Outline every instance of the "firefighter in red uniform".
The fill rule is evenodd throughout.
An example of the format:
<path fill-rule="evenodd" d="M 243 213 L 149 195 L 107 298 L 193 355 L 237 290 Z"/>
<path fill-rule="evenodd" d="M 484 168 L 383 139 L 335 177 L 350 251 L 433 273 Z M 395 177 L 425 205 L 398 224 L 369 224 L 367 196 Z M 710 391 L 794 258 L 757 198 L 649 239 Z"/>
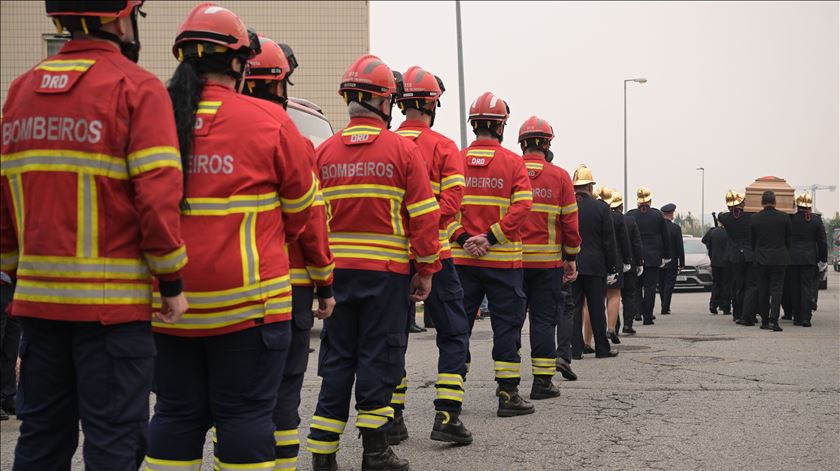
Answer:
<path fill-rule="evenodd" d="M 154 323 L 158 353 L 155 366 L 156 409 L 151 424 L 147 469 L 183 470 L 200 468 L 206 432 L 215 423 L 217 442 L 217 469 L 261 469 L 275 467 L 275 429 L 272 416 L 291 339 L 292 292 L 284 241 L 293 241 L 304 229 L 318 188 L 312 176 L 312 149 L 280 105 L 239 94 L 234 88 L 251 57 L 259 51 L 259 41 L 233 12 L 209 2 L 195 6 L 179 29 L 172 52 L 181 61 L 169 83 L 177 124 L 182 156 L 187 173 L 182 218 L 183 233 L 194 261 L 184 273 L 192 305 L 177 324 Z"/>
<path fill-rule="evenodd" d="M 544 399 L 560 396 L 560 390 L 551 382 L 556 368 L 557 355 L 554 335 L 559 319 L 563 316 L 564 300 L 563 286 L 564 278 L 571 281 L 576 275 L 575 255 L 580 251 L 580 235 L 578 231 L 577 204 L 571 179 L 566 170 L 551 164 L 553 157 L 549 147 L 554 136 L 552 127 L 544 120 L 533 115 L 520 126 L 518 141 L 524 155 L 525 165 L 531 182 L 533 198 L 531 212 L 522 228 L 524 287 L 529 311 L 532 372 L 535 378 L 530 395 L 531 399 Z"/>
<path fill-rule="evenodd" d="M 402 74 L 402 92 L 395 101 L 407 118 L 396 132 L 417 144 L 425 161 L 432 189 L 440 207 L 439 236 L 442 269 L 434 275 L 431 293 L 424 303 L 424 313 L 430 316 L 436 328 L 436 339 L 439 352 L 435 403 L 436 415 L 430 439 L 461 444 L 472 443 L 472 435 L 459 419 L 464 395 L 463 385 L 466 357 L 469 347 L 469 322 L 463 306 L 463 292 L 452 260 L 449 239 L 450 231 L 455 225 L 455 217 L 459 211 L 464 191 L 463 161 L 458 148 L 453 141 L 431 129 L 444 87 L 440 78 L 415 65 Z M 395 425 L 389 433 L 389 444 L 397 444 L 409 436 L 403 418 L 407 381 L 405 376 L 392 397 L 392 405 L 395 410 Z"/>
<path fill-rule="evenodd" d="M 13 470 L 69 469 L 77 446 L 80 418 L 85 437 L 84 464 L 90 470 L 137 469 L 145 452 L 149 393 L 151 389 L 155 348 L 150 322 L 152 311 L 152 277 L 159 279 L 164 308 L 158 315 L 163 322 L 176 321 L 187 308 L 179 275 L 187 260 L 178 214 L 182 175 L 171 103 L 160 80 L 135 64 L 139 49 L 136 19 L 141 2 L 46 1 L 46 9 L 59 30 L 68 29 L 74 37 L 62 49 L 14 81 L 2 110 L 2 163 L 0 225 L 0 268 L 18 281 L 11 312 L 21 320 L 23 333 L 17 415 L 22 421 Z"/>
<path fill-rule="evenodd" d="M 310 333 L 314 320 L 312 308 L 314 291 L 317 291 L 319 307 L 315 314 L 321 320 L 332 312 L 334 301 L 332 294 L 333 258 L 329 248 L 326 224 L 326 213 L 322 194 L 318 190 L 306 228 L 297 240 L 286 245 L 289 256 L 292 291 L 292 339 L 273 415 L 275 425 L 276 453 L 275 470 L 296 469 L 299 449 L 298 426 L 300 422 L 298 411 L 301 390 L 309 356 Z M 249 61 L 250 67 L 243 92 L 249 95 L 279 103 L 285 108 L 288 100 L 287 96 L 290 76 L 297 66 L 297 62 L 290 47 L 276 43 L 268 38 L 260 37 L 261 52 Z M 314 152 L 311 167 L 315 171 Z"/>
<path fill-rule="evenodd" d="M 523 288 L 521 227 L 527 219 L 532 203 L 531 187 L 523 159 L 500 145 L 509 112 L 506 102 L 487 91 L 471 104 L 469 118 L 477 138 L 462 154 L 465 159 L 466 190 L 451 241 L 459 244 L 451 249 L 464 293 L 464 308 L 469 315 L 471 332 L 478 309 L 484 296 L 488 297 L 493 333 L 493 359 L 499 399 L 498 415 L 504 417 L 534 413 L 533 405 L 519 396 L 520 368 L 519 344 L 525 317 L 525 295 Z"/>
<path fill-rule="evenodd" d="M 388 130 L 392 100 L 396 87 L 393 71 L 376 56 L 364 55 L 355 61 L 344 74 L 339 90 L 348 106 L 350 121 L 347 128 L 321 144 L 317 151 L 317 162 L 323 194 L 328 206 L 330 247 L 335 257 L 335 312 L 324 323 L 318 370 L 322 383 L 315 413 L 311 420 L 307 447 L 313 454 L 313 468 L 317 470 L 335 470 L 340 437 L 346 426 L 354 380 L 357 413 L 356 424 L 363 438 L 362 470 L 408 470 L 408 461 L 398 458 L 388 445 L 386 434 L 395 419 L 390 397 L 403 376 L 409 300 L 420 301 L 428 297 L 433 274 L 440 270 L 438 232 L 439 212 L 421 152 L 415 144 Z M 414 258 L 416 274 L 410 278 L 409 254 Z"/>

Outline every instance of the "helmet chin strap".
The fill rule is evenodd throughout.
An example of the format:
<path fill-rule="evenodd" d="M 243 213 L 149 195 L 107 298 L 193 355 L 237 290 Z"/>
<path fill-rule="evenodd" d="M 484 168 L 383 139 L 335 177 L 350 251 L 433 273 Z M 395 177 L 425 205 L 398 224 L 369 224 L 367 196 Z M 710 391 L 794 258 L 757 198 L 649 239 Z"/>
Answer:
<path fill-rule="evenodd" d="M 288 98 L 284 96 L 276 95 L 270 92 L 265 88 L 260 87 L 254 89 L 248 93 L 251 96 L 280 104 L 284 109 L 287 109 L 288 103 Z"/>
<path fill-rule="evenodd" d="M 386 125 L 386 129 L 390 129 L 391 126 L 392 114 L 385 114 L 379 109 L 363 101 L 357 101 L 357 103 L 369 111 L 370 111 L 378 116 L 384 121 Z"/>

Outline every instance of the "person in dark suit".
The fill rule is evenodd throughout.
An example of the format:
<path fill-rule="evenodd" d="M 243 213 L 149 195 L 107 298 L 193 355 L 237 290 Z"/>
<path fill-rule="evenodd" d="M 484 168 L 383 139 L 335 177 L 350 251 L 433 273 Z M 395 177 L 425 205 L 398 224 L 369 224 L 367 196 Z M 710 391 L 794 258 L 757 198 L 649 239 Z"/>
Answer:
<path fill-rule="evenodd" d="M 621 330 L 625 334 L 635 334 L 636 332 L 632 327 L 635 316 L 640 313 L 640 303 L 636 296 L 636 283 L 644 268 L 644 258 L 641 237 L 635 218 L 628 215 L 623 215 L 623 196 L 615 190 L 610 206 L 613 212 L 623 216 L 630 244 L 632 257 L 632 266 L 630 270 L 624 273 L 624 283 L 621 289 L 621 301 L 623 308 L 624 325 Z"/>
<path fill-rule="evenodd" d="M 644 325 L 653 325 L 654 318 L 653 314 L 656 298 L 656 288 L 659 281 L 659 272 L 671 259 L 668 229 L 664 218 L 660 210 L 651 207 L 652 197 L 650 190 L 645 187 L 640 187 L 637 192 L 637 209 L 630 210 L 627 214 L 635 219 L 641 236 L 644 255 L 644 269 L 641 276 L 641 283 L 637 283 L 637 296 L 641 301 L 641 305 Z"/>
<path fill-rule="evenodd" d="M 705 234 L 701 241 L 706 246 L 709 256 L 712 269 L 713 283 L 709 307 L 711 314 L 717 314 L 719 309 L 725 314 L 729 315 L 731 313 L 730 302 L 730 269 L 728 239 L 726 231 L 723 227 L 716 225 Z"/>
<path fill-rule="evenodd" d="M 670 309 L 671 301 L 679 271 L 684 267 L 685 263 L 684 246 L 681 228 L 673 222 L 676 206 L 673 202 L 663 206 L 661 210 L 666 221 L 669 233 L 669 246 L 672 256 L 670 261 L 660 272 L 659 288 L 661 304 L 661 314 L 666 315 L 671 313 Z"/>
<path fill-rule="evenodd" d="M 764 191 L 761 202 L 764 209 L 752 216 L 750 223 L 750 239 L 755 258 L 754 265 L 756 269 L 758 293 L 758 307 L 762 322 L 761 328 L 776 331 L 783 331 L 778 324 L 781 299 L 786 268 L 790 263 L 789 249 L 791 245 L 792 225 L 790 216 L 776 209 L 776 197 L 773 191 Z"/>
<path fill-rule="evenodd" d="M 613 211 L 608 212 L 612 218 L 617 254 L 616 264 L 620 263 L 621 267 L 616 282 L 607 286 L 606 296 L 607 302 L 607 334 L 612 343 L 619 344 L 620 340 L 617 333 L 618 329 L 621 292 L 627 273 L 631 270 L 633 258 L 631 245 L 623 214 Z M 601 194 L 602 201 L 610 208 L 613 201 L 618 192 L 608 187 L 602 187 Z"/>
<path fill-rule="evenodd" d="M 618 355 L 617 351 L 611 350 L 606 331 L 605 302 L 605 289 L 607 284 L 618 277 L 614 231 L 612 220 L 608 206 L 592 197 L 594 181 L 591 170 L 582 164 L 575 172 L 573 180 L 578 207 L 579 232 L 582 240 L 581 249 L 576 258 L 578 271 L 578 276 L 572 286 L 572 294 L 575 300 L 574 325 L 572 344 L 572 358 L 582 359 L 584 343 L 582 329 L 584 300 L 588 306 L 595 343 L 595 353 L 598 358 L 613 357 Z"/>
<path fill-rule="evenodd" d="M 827 245 L 825 228 L 820 215 L 812 213 L 812 196 L 806 192 L 801 194 L 796 198 L 797 212 L 790 216 L 792 228 L 790 255 L 791 262 L 787 269 L 787 291 L 789 295 L 789 304 L 794 324 L 806 327 L 811 327 L 812 301 L 812 287 L 816 272 L 815 267 L 819 266 L 820 270 L 827 262 Z"/>
<path fill-rule="evenodd" d="M 742 314 L 745 302 L 747 284 L 751 266 L 753 262 L 753 254 L 750 242 L 749 229 L 751 214 L 744 211 L 745 201 L 744 195 L 731 190 L 726 193 L 726 201 L 729 211 L 718 216 L 719 223 L 725 228 L 728 239 L 729 259 L 731 270 L 731 293 L 733 301 L 733 320 L 739 323 L 743 323 L 745 318 L 749 320 L 747 326 L 751 324 L 753 316 L 752 311 L 747 315 Z"/>

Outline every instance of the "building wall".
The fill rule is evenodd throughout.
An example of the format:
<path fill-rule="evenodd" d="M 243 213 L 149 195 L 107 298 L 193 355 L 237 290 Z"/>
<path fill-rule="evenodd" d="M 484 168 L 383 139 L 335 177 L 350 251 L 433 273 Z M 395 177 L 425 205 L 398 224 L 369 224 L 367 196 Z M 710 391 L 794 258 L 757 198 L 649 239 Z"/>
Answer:
<path fill-rule="evenodd" d="M 292 46 L 300 66 L 293 75 L 290 95 L 310 100 L 321 106 L 335 128 L 343 127 L 347 121 L 345 106 L 336 92 L 342 73 L 355 58 L 369 51 L 369 7 L 366 1 L 245 1 L 217 1 L 237 13 L 248 26 L 269 37 Z M 0 6 L 0 100 L 4 101 L 8 88 L 13 80 L 47 55 L 45 35 L 55 34 L 55 30 L 45 13 L 43 1 L 1 1 Z M 171 45 L 178 27 L 188 12 L 198 1 L 176 1 L 155 0 L 146 2 L 144 9 L 149 15 L 139 22 L 142 47 L 140 64 L 166 81 L 178 64 L 171 54 Z"/>

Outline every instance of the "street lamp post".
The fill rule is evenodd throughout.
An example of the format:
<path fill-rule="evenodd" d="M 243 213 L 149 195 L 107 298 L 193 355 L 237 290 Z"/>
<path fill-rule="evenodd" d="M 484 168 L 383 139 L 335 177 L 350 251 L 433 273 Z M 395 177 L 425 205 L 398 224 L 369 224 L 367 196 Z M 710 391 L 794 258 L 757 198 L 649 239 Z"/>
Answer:
<path fill-rule="evenodd" d="M 633 79 L 625 79 L 624 82 L 624 196 L 625 200 L 629 200 L 628 185 L 627 140 L 627 82 L 634 82 L 642 84 L 647 82 L 647 78 L 635 78 Z"/>
<path fill-rule="evenodd" d="M 704 167 L 699 167 L 695 169 L 701 171 L 701 231 L 703 231 L 705 227 L 704 216 L 705 218 L 705 211 L 704 207 L 705 197 L 705 171 Z"/>
<path fill-rule="evenodd" d="M 466 117 L 465 94 L 464 78 L 463 55 L 462 35 L 461 16 L 461 9 L 460 0 L 456 0 L 455 4 L 456 10 L 456 23 L 457 45 L 457 54 L 459 85 L 460 134 L 461 149 L 466 148 L 467 144 Z"/>

